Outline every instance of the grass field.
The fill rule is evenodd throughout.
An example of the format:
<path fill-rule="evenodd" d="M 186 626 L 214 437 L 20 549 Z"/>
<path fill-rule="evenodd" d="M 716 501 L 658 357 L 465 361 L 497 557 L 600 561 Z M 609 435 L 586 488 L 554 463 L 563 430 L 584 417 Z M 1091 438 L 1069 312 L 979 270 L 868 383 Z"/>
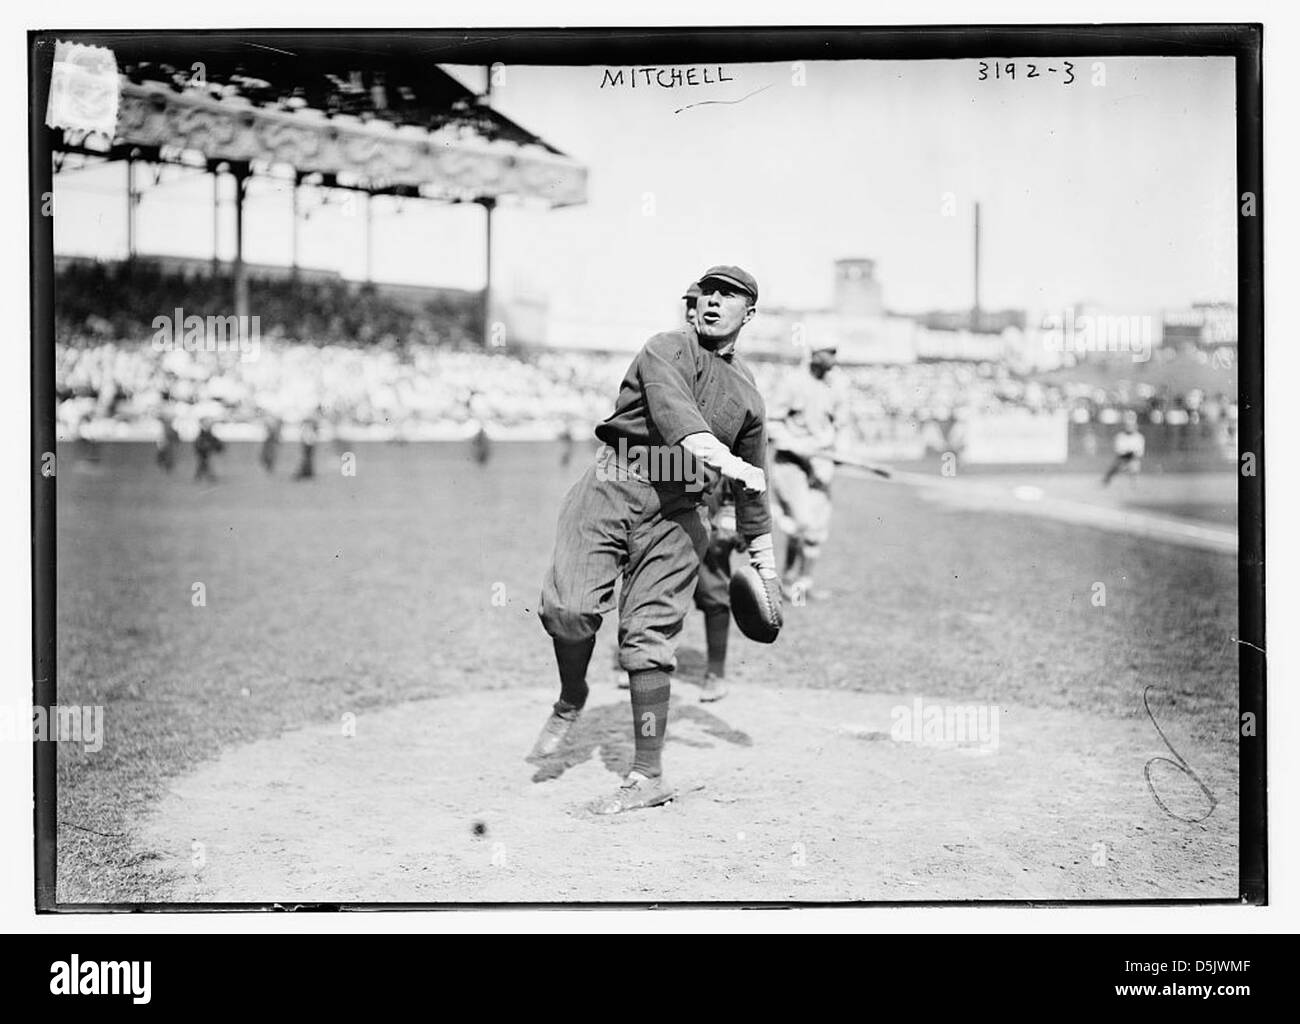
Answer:
<path fill-rule="evenodd" d="M 356 475 L 342 475 L 337 453 L 321 449 L 315 481 L 292 483 L 289 451 L 275 477 L 262 473 L 252 445 L 233 445 L 217 462 L 218 483 L 195 484 L 188 452 L 170 478 L 156 469 L 148 446 L 104 445 L 98 463 L 80 463 L 61 452 L 58 505 L 58 701 L 105 706 L 106 740 L 98 753 L 60 743 L 58 896 L 61 902 L 158 901 L 170 893 L 137 829 L 175 780 L 228 750 L 296 728 L 425 698 L 553 687 L 553 659 L 534 604 L 553 543 L 557 504 L 590 455 L 581 445 L 565 466 L 558 445 L 498 444 L 488 465 L 475 464 L 468 445 L 356 445 Z M 928 501 L 910 487 L 846 478 L 837 483 L 835 520 L 822 574 L 835 599 L 789 610 L 781 642 L 763 651 L 735 636 L 732 659 L 742 684 L 870 693 L 893 692 L 1069 712 L 1080 721 L 1143 721 L 1141 690 L 1157 685 L 1163 726 L 1212 759 L 1211 781 L 1235 801 L 1237 650 L 1236 565 L 1231 555 L 1182 548 L 1061 523 L 966 510 Z M 693 615 L 683 638 L 681 675 L 688 680 L 699 672 L 703 631 Z M 594 666 L 610 665 L 612 624 L 606 624 Z M 612 697 L 612 673 L 593 678 L 593 687 Z M 1105 585 L 1105 606 L 1094 604 L 1097 582 Z M 199 582 L 207 603 L 192 603 Z"/>

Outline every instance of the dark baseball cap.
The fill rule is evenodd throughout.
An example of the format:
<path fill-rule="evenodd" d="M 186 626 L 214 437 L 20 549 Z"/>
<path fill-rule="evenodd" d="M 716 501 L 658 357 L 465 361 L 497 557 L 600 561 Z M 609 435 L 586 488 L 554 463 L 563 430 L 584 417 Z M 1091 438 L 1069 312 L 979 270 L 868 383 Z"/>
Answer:
<path fill-rule="evenodd" d="M 702 290 L 698 282 L 692 282 L 688 287 L 682 297 L 683 300 L 693 303 L 700 297 Z"/>
<path fill-rule="evenodd" d="M 758 286 L 754 277 L 741 268 L 733 265 L 718 265 L 710 268 L 699 278 L 697 284 L 702 285 L 704 281 L 711 279 L 720 280 L 731 284 L 749 295 L 757 302 L 758 296 Z"/>

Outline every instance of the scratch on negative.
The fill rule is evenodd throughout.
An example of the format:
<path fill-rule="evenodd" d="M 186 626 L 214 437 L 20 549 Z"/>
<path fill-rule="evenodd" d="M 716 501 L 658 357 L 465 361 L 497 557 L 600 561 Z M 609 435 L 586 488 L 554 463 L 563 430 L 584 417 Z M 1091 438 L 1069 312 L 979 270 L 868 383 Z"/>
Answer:
<path fill-rule="evenodd" d="M 718 104 L 722 104 L 729 105 L 741 102 L 773 86 L 769 83 L 735 100 L 710 100 L 700 101 L 675 110 L 674 113 L 678 114 L 687 109 L 703 105 Z"/>
<path fill-rule="evenodd" d="M 1238 638 L 1234 638 L 1236 643 L 1248 646 L 1262 654 L 1266 653 L 1264 649 L 1248 641 Z"/>
<path fill-rule="evenodd" d="M 272 52 L 293 56 L 298 55 L 290 51 L 249 41 L 244 41 L 244 45 Z"/>

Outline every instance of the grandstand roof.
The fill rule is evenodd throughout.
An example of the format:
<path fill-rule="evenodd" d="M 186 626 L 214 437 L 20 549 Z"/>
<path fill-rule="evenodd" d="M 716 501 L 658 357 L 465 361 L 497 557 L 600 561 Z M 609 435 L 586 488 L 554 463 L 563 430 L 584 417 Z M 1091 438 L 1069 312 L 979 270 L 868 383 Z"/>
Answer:
<path fill-rule="evenodd" d="M 441 68 L 407 38 L 296 33 L 224 34 L 75 33 L 68 41 L 111 49 L 117 64 L 120 85 L 116 137 L 110 141 L 64 130 L 55 148 L 178 162 L 196 159 L 290 166 L 299 174 L 319 174 L 325 184 L 373 192 L 468 200 L 516 196 L 562 206 L 586 201 L 586 169 L 538 136 L 498 112 Z"/>

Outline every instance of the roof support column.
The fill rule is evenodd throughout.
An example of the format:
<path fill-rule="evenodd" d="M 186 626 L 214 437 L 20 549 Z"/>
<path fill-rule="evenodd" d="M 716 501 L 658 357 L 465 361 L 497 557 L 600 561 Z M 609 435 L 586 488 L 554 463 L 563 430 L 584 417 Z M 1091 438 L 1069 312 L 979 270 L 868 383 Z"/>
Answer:
<path fill-rule="evenodd" d="M 291 278 L 296 281 L 299 275 L 299 223 L 300 219 L 299 190 L 302 174 L 295 170 L 292 188 L 292 231 Z"/>
<path fill-rule="evenodd" d="M 365 274 L 364 279 L 367 285 L 373 283 L 373 212 L 372 207 L 374 198 L 372 194 L 367 191 L 365 201 L 365 221 L 364 225 L 365 235 Z"/>
<path fill-rule="evenodd" d="M 132 154 L 128 153 L 125 163 L 126 169 L 127 227 L 126 255 L 128 261 L 133 260 L 136 252 L 135 229 L 137 197 L 135 188 L 134 159 Z"/>
<path fill-rule="evenodd" d="M 493 197 L 485 197 L 476 201 L 485 209 L 485 281 L 482 294 L 482 346 L 487 349 L 493 345 L 492 296 L 493 275 L 492 270 L 492 216 L 497 200 Z"/>
<path fill-rule="evenodd" d="M 250 176 L 250 168 L 248 162 L 231 162 L 230 167 L 235 183 L 235 250 L 233 264 L 233 284 L 235 307 L 235 314 L 240 317 L 247 317 L 249 313 L 249 300 L 248 285 L 244 261 L 244 214 L 243 209 L 246 189 Z"/>
<path fill-rule="evenodd" d="M 219 163 L 210 162 L 209 167 L 212 177 L 212 211 L 213 215 L 212 228 L 212 275 L 215 282 L 219 271 L 220 214 L 220 192 L 221 172 Z"/>

